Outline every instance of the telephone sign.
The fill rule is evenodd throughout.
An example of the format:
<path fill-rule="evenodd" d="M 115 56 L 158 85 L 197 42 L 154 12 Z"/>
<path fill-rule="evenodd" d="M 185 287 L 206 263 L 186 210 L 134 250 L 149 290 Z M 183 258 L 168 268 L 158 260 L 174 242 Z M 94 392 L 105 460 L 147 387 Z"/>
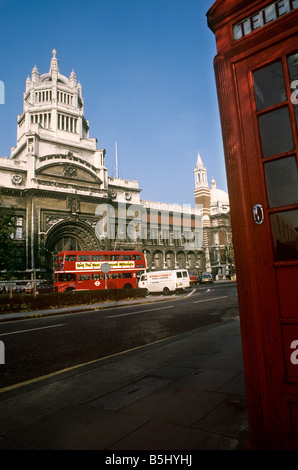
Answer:
<path fill-rule="evenodd" d="M 251 33 L 256 30 L 263 27 L 295 9 L 298 8 L 298 0 L 277 0 L 257 11 L 252 15 L 239 22 L 233 27 L 233 31 L 234 39 L 236 40 L 240 39 L 244 36 Z"/>

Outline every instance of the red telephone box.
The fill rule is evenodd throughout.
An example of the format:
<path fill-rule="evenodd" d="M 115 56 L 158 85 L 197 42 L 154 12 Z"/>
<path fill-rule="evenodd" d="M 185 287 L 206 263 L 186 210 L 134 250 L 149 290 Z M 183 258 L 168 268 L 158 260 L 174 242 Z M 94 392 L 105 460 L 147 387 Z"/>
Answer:
<path fill-rule="evenodd" d="M 214 62 L 222 129 L 230 203 L 237 278 L 250 433 L 249 446 L 256 449 L 298 449 L 298 170 L 298 0 L 217 0 L 207 13 L 208 23 L 216 38 L 217 52 Z"/>

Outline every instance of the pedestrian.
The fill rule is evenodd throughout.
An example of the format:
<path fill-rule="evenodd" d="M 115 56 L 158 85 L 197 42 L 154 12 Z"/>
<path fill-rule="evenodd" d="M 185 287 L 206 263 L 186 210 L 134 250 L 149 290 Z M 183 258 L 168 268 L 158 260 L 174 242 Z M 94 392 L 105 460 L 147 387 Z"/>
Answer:
<path fill-rule="evenodd" d="M 1 292 L 1 294 L 7 294 L 7 289 L 5 284 L 3 284 Z"/>

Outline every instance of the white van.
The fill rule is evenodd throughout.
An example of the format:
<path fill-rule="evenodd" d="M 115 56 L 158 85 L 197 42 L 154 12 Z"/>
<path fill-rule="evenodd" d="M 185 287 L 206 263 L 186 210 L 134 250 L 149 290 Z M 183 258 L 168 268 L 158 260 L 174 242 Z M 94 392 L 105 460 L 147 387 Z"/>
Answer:
<path fill-rule="evenodd" d="M 149 293 L 158 292 L 162 292 L 166 295 L 171 292 L 182 291 L 185 289 L 190 287 L 189 272 L 185 269 L 176 269 L 178 270 L 173 270 L 150 272 L 143 273 L 139 281 L 138 287 L 142 288 L 146 288 Z"/>

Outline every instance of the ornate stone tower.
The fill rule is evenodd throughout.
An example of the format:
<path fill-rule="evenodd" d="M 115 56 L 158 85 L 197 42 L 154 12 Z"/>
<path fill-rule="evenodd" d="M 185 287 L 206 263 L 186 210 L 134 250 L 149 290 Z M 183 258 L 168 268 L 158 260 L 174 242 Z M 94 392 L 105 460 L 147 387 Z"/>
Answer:
<path fill-rule="evenodd" d="M 211 231 L 210 214 L 211 214 L 210 210 L 211 196 L 210 189 L 208 185 L 207 172 L 206 167 L 205 167 L 201 158 L 200 153 L 198 153 L 196 166 L 194 170 L 195 184 L 195 188 L 194 192 L 195 198 L 195 204 L 202 206 L 203 210 L 203 246 L 206 250 L 206 262 L 209 257 L 208 248 L 211 242 L 211 236 L 210 229 Z"/>
<path fill-rule="evenodd" d="M 49 72 L 41 75 L 35 65 L 30 76 L 26 81 L 26 88 L 23 98 L 23 113 L 18 116 L 17 127 L 17 146 L 11 150 L 11 158 L 15 160 L 27 161 L 28 169 L 28 177 L 33 183 L 37 173 L 43 165 L 43 159 L 50 157 L 51 161 L 58 160 L 62 164 L 71 163 L 69 156 L 70 147 L 73 154 L 79 153 L 82 164 L 92 170 L 98 181 L 102 190 L 107 190 L 107 171 L 104 164 L 105 149 L 97 149 L 97 138 L 89 138 L 89 124 L 84 115 L 84 101 L 82 97 L 82 88 L 74 72 L 71 72 L 69 78 L 60 74 L 57 56 L 57 51 L 53 48 Z"/>

